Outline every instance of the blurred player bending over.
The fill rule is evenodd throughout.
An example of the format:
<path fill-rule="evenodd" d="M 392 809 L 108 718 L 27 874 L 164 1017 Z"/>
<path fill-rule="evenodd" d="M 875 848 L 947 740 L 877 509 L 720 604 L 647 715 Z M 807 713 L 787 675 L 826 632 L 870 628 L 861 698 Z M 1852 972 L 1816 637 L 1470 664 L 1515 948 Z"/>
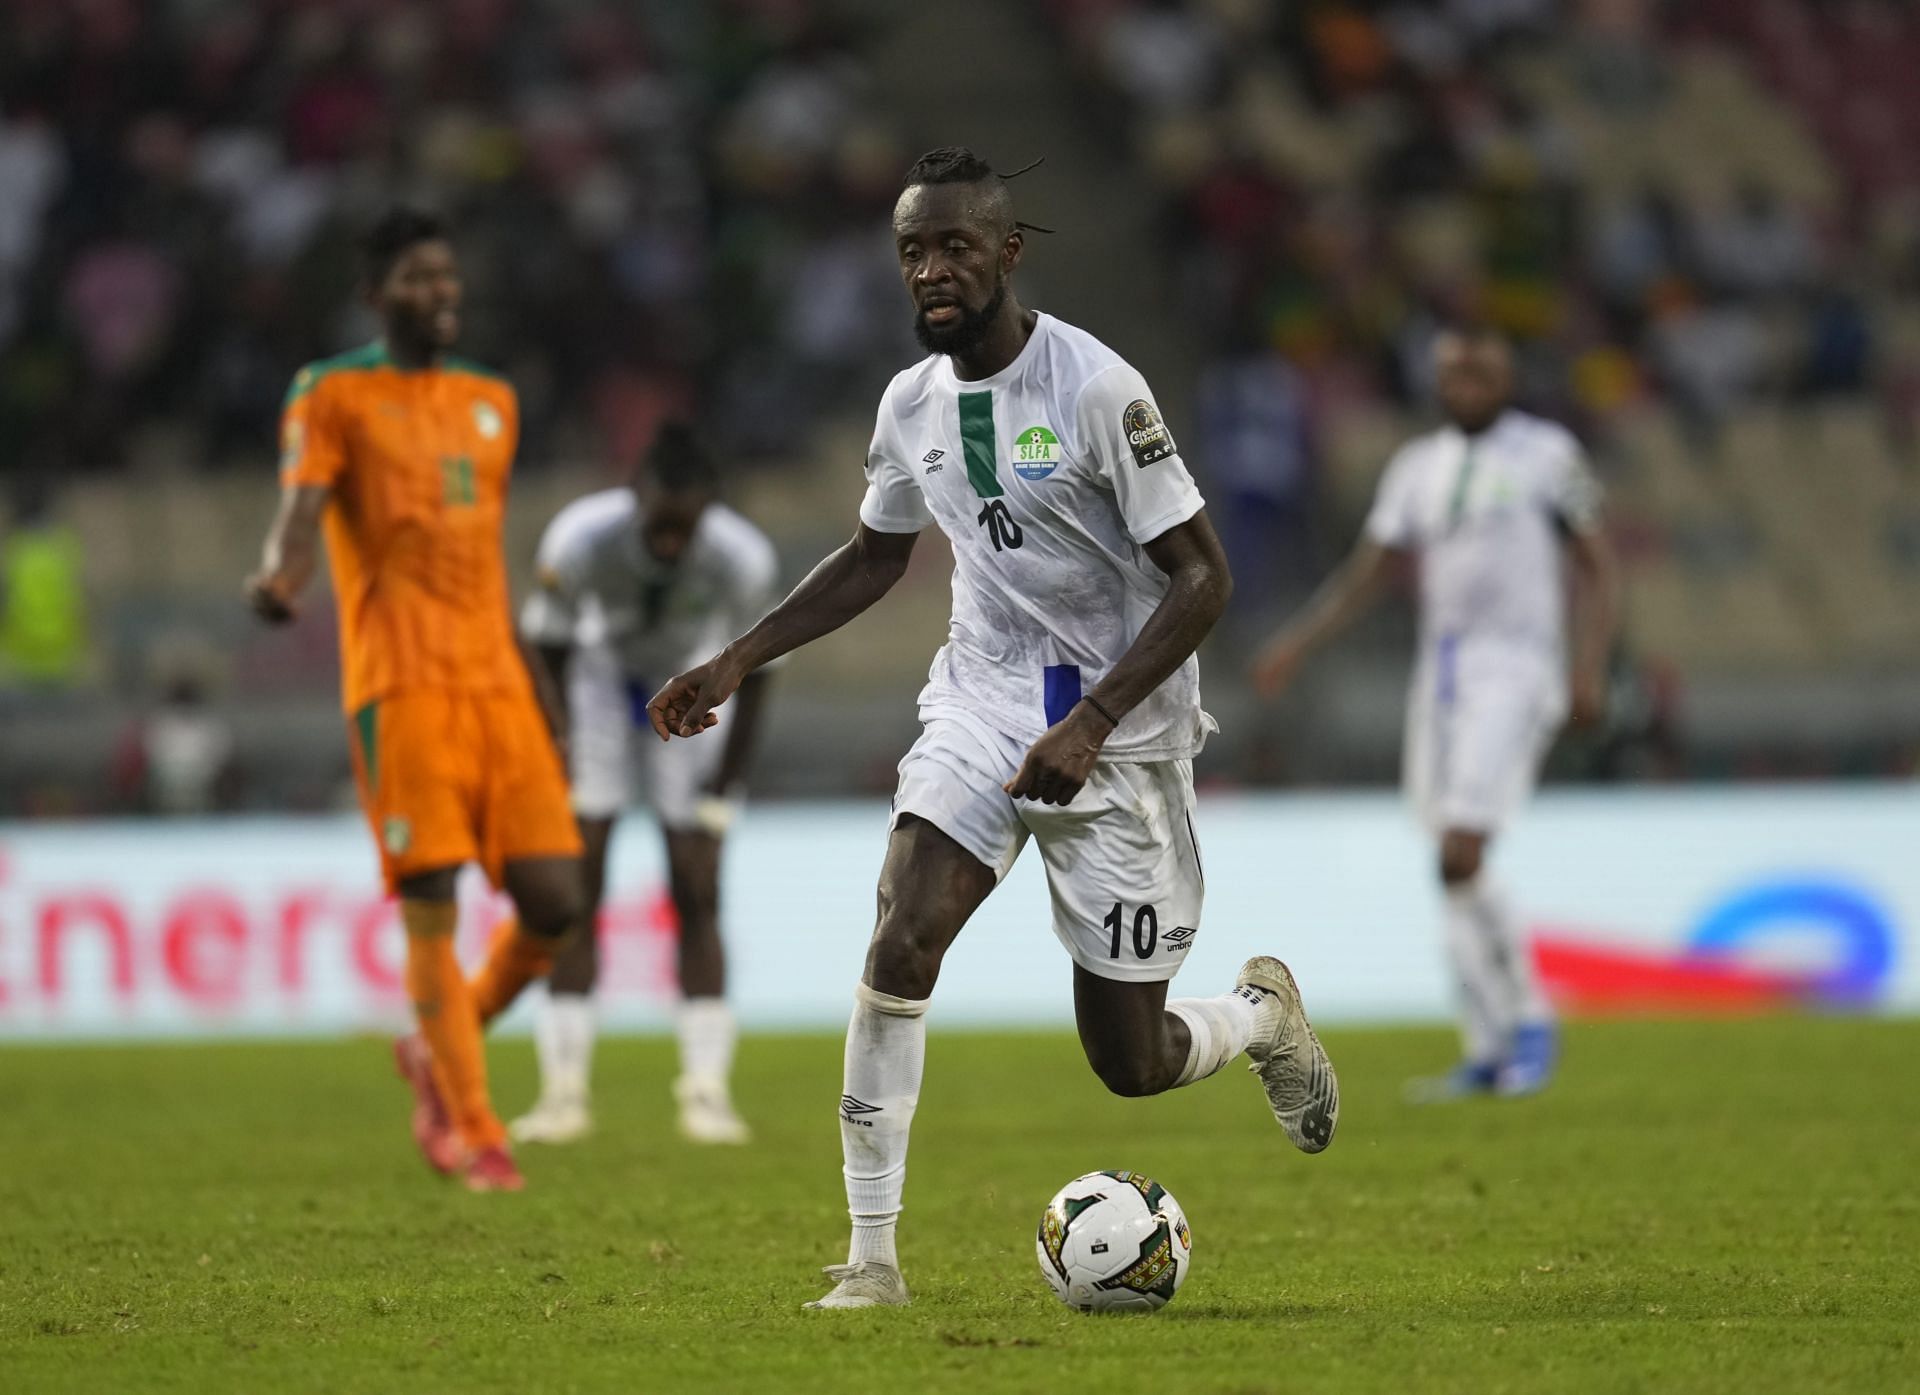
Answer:
<path fill-rule="evenodd" d="M 1078 1030 L 1091 1068 L 1114 1093 L 1143 1097 L 1195 1082 L 1247 1052 L 1279 1124 L 1302 1151 L 1326 1148 L 1337 1122 L 1338 1090 L 1285 965 L 1265 956 L 1248 961 L 1229 993 L 1168 1003 L 1167 987 L 1200 926 L 1202 875 L 1192 821 L 1192 760 L 1211 724 L 1200 708 L 1195 650 L 1223 611 L 1231 585 L 1218 541 L 1141 374 L 1089 334 L 1021 306 L 1010 285 L 1024 246 L 1003 179 L 970 152 L 951 148 L 926 154 L 909 171 L 892 219 L 896 251 L 926 359 L 896 376 L 880 403 L 857 532 L 767 617 L 708 662 L 668 682 L 649 707 L 660 735 L 696 736 L 755 669 L 860 615 L 901 579 L 920 529 L 938 524 L 955 556 L 951 631 L 919 700 L 924 733 L 902 763 L 875 927 L 848 1034 L 840 1118 L 852 1235 L 847 1265 L 828 1269 L 835 1287 L 812 1307 L 903 1305 L 909 1298 L 895 1255 L 910 1128 L 923 1074 L 926 1011 L 945 952 L 1032 837 L 1048 870 L 1056 934 L 1071 956 Z"/>
<path fill-rule="evenodd" d="M 725 961 L 719 926 L 721 840 L 736 814 L 767 677 L 750 676 L 724 715 L 724 740 L 660 744 L 646 725 L 651 683 L 697 662 L 765 614 L 774 599 L 778 560 L 768 539 L 745 518 L 715 500 L 716 473 L 709 457 L 686 427 L 668 426 L 632 485 L 581 498 L 557 515 L 542 540 L 538 561 L 539 586 L 523 608 L 521 630 L 556 691 L 565 691 L 574 806 L 585 843 L 590 926 L 604 893 L 607 852 L 616 817 L 642 790 L 664 834 L 671 893 L 680 924 L 678 1031 L 682 1072 L 675 1084 L 682 1131 L 697 1142 L 745 1143 L 749 1132 L 732 1107 L 728 1082 L 736 1031 L 725 993 Z M 549 998 L 536 1030 L 543 1091 L 534 1110 L 511 1126 L 523 1141 L 568 1142 L 589 1130 L 588 1080 L 594 1025 L 591 997 L 597 973 L 597 939 L 589 932 L 567 942 L 549 976 Z"/>
<path fill-rule="evenodd" d="M 1615 565 L 1603 532 L 1600 492 L 1575 438 L 1562 427 L 1512 408 L 1513 368 L 1510 346 L 1491 332 L 1452 332 L 1436 340 L 1437 384 L 1450 425 L 1407 443 L 1388 464 L 1360 542 L 1302 612 L 1276 635 L 1255 663 L 1255 684 L 1269 697 L 1284 689 L 1307 654 L 1347 626 L 1380 595 L 1396 554 L 1418 557 L 1421 635 L 1409 700 L 1404 757 L 1405 789 L 1438 840 L 1448 951 L 1461 995 L 1464 1059 L 1450 1076 L 1413 1086 L 1415 1096 L 1433 1098 L 1488 1091 L 1522 1095 L 1545 1087 L 1555 1066 L 1558 1035 L 1513 907 L 1482 869 L 1488 845 L 1530 791 L 1558 728 L 1569 715 L 1580 725 L 1599 720 L 1605 703 L 1605 667 L 1615 620 Z M 1562 540 L 1573 560 L 1572 640 L 1569 653 Z"/>
<path fill-rule="evenodd" d="M 481 1028 L 551 964 L 553 945 L 582 921 L 580 847 L 562 771 L 514 633 L 500 537 L 517 436 L 517 398 L 502 379 L 447 354 L 459 331 L 462 284 L 454 251 L 439 220 L 398 208 L 381 219 L 366 241 L 365 295 L 384 326 L 381 341 L 300 370 L 289 394 L 283 423 L 280 508 L 267 539 L 261 568 L 245 585 L 252 607 L 270 623 L 288 623 L 317 563 L 319 533 L 324 525 L 340 618 L 344 699 L 358 788 L 380 853 L 388 892 L 398 895 L 407 942 L 406 980 L 420 1032 L 395 1044 L 398 1064 L 416 1092 L 414 1133 L 430 1165 L 480 1191 L 522 1186 L 488 1093 Z M 511 897 L 519 918 L 497 932 L 488 959 L 470 985 L 454 956 L 456 872 L 473 860 Z"/>

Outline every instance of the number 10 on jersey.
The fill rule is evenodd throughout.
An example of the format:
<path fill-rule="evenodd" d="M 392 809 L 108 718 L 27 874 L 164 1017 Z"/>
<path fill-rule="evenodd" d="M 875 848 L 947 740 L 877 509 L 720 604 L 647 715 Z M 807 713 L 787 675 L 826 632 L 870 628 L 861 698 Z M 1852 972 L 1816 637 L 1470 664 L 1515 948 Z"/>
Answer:
<path fill-rule="evenodd" d="M 996 498 L 986 502 L 977 519 L 987 531 L 996 553 L 1011 549 L 1019 549 L 1023 544 L 1023 532 L 1003 500 Z"/>

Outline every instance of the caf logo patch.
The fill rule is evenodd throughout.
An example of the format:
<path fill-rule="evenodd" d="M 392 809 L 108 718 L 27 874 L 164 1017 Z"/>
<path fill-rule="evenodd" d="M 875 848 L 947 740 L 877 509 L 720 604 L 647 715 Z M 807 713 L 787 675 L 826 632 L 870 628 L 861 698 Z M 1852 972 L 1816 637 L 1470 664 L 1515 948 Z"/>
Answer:
<path fill-rule="evenodd" d="M 491 440 L 497 438 L 503 430 L 503 420 L 500 413 L 492 404 L 478 399 L 473 406 L 473 415 L 476 428 L 483 439 Z"/>
<path fill-rule="evenodd" d="M 1138 467 L 1144 468 L 1174 455 L 1176 447 L 1154 404 L 1145 399 L 1136 399 L 1126 407 L 1122 418 L 1128 443 Z"/>

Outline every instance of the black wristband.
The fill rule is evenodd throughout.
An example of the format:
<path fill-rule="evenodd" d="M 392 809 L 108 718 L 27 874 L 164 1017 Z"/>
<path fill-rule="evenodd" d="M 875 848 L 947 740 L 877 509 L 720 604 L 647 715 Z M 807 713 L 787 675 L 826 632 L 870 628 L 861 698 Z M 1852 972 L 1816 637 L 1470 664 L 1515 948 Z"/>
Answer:
<path fill-rule="evenodd" d="M 1120 723 L 1118 719 L 1099 702 L 1090 695 L 1083 695 L 1081 700 L 1089 705 L 1109 722 L 1111 728 L 1116 729 Z"/>

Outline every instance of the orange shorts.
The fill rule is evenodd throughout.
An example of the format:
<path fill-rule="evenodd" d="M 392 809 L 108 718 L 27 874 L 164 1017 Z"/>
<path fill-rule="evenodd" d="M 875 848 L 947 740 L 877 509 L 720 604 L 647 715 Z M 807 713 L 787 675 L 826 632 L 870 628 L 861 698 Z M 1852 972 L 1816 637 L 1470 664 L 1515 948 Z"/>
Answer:
<path fill-rule="evenodd" d="M 476 695 L 426 690 L 398 693 L 364 707 L 351 717 L 349 736 L 361 802 L 379 848 L 388 892 L 395 893 L 402 878 L 477 861 L 497 888 L 506 864 L 520 859 L 579 856 L 582 849 L 559 756 L 538 705 L 530 695 Z"/>

